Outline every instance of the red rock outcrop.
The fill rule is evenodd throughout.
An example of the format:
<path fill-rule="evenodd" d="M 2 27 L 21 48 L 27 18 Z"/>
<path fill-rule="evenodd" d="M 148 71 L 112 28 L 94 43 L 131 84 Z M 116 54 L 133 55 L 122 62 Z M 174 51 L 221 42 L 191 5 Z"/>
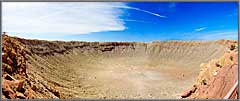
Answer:
<path fill-rule="evenodd" d="M 51 89 L 46 90 L 47 88 L 42 86 L 42 84 L 39 84 L 38 80 L 34 78 L 30 78 L 27 74 L 26 69 L 31 67 L 30 66 L 27 62 L 27 55 L 29 52 L 23 47 L 19 41 L 6 35 L 7 34 L 3 34 L 2 37 L 3 41 L 2 46 L 2 91 L 1 99 L 24 99 L 41 98 L 41 96 L 47 98 L 56 98 L 60 97 L 59 92 L 55 90 Z M 45 90 L 45 93 L 41 93 L 41 91 L 44 90 Z M 52 93 L 56 93 L 52 95 L 49 94 Z M 37 89 L 43 89 L 39 90 Z"/>
<path fill-rule="evenodd" d="M 229 43 L 229 45 L 228 49 L 225 53 L 221 58 L 217 60 L 213 60 L 206 64 L 202 64 L 201 66 L 202 68 L 200 72 L 197 80 L 196 83 L 193 88 L 197 90 L 195 91 L 189 90 L 185 92 L 182 94 L 182 98 L 195 99 L 238 99 L 238 84 L 237 87 L 233 87 L 238 81 L 238 45 L 237 41 L 233 41 Z M 234 89 L 232 93 L 231 89 Z M 231 94 L 228 97 L 227 94 Z"/>
<path fill-rule="evenodd" d="M 26 74 L 27 65 L 26 58 L 26 52 L 24 49 L 16 40 L 10 38 L 9 39 L 7 35 L 3 34 L 3 41 L 2 46 L 3 44 L 2 51 L 2 91 L 3 93 L 2 98 L 8 98 L 12 99 L 19 98 L 30 98 L 31 96 L 31 88 L 29 85 L 29 81 Z"/>

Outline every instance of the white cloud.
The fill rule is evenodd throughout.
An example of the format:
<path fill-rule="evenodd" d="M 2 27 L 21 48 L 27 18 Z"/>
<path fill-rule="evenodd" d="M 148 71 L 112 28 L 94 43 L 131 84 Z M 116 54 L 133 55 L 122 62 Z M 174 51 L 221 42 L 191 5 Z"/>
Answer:
<path fill-rule="evenodd" d="M 226 39 L 233 40 L 237 40 L 238 36 L 238 31 L 236 30 L 214 30 L 216 31 L 202 32 L 197 32 L 185 33 L 182 38 L 182 39 L 189 40 L 213 40 Z"/>
<path fill-rule="evenodd" d="M 199 32 L 197 31 L 200 31 L 205 30 L 207 27 L 200 27 L 202 28 L 198 28 L 193 31 Z"/>
<path fill-rule="evenodd" d="M 30 2 L 3 2 L 2 5 L 2 15 L 3 20 L 2 25 L 3 31 L 17 33 L 26 34 L 30 33 L 33 34 L 37 34 L 42 33 L 49 34 L 49 33 L 58 35 L 73 34 L 86 34 L 94 32 L 111 31 L 118 31 L 126 29 L 123 20 L 119 18 L 124 12 L 120 9 L 113 6 L 127 6 L 123 3 L 116 2 L 112 3 L 102 2 L 80 2 L 76 3 L 76 2 L 72 3 L 60 2 L 56 3 L 52 2 Z"/>
<path fill-rule="evenodd" d="M 238 36 L 238 31 L 214 31 L 206 33 L 202 34 L 198 34 L 200 35 L 196 38 L 198 39 L 203 40 L 211 40 L 222 39 L 226 39 L 237 40 Z"/>

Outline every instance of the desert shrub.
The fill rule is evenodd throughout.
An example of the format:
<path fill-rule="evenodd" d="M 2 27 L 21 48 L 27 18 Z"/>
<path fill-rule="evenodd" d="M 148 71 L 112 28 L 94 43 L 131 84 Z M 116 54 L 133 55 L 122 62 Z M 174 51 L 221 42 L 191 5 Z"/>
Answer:
<path fill-rule="evenodd" d="M 217 68 L 218 67 L 220 67 L 222 66 L 218 63 L 216 63 Z"/>
<path fill-rule="evenodd" d="M 230 56 L 230 60 L 233 61 L 233 56 Z"/>
<path fill-rule="evenodd" d="M 202 83 L 203 85 L 207 85 L 207 81 L 204 79 L 203 78 Z"/>
<path fill-rule="evenodd" d="M 237 48 L 236 47 L 235 45 L 231 45 L 230 49 L 231 51 Z"/>

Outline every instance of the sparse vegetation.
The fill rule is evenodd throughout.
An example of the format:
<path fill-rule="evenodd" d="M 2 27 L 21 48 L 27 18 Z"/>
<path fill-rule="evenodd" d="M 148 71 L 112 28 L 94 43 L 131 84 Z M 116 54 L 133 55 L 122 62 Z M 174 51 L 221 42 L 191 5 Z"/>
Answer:
<path fill-rule="evenodd" d="M 217 61 L 216 66 L 218 67 L 222 67 Z"/>
<path fill-rule="evenodd" d="M 231 52 L 232 51 L 236 49 L 236 47 L 233 43 L 230 47 Z"/>
<path fill-rule="evenodd" d="M 230 60 L 233 61 L 233 56 L 230 56 Z"/>
<path fill-rule="evenodd" d="M 207 85 L 207 80 L 205 79 L 203 79 L 202 82 L 203 85 Z"/>

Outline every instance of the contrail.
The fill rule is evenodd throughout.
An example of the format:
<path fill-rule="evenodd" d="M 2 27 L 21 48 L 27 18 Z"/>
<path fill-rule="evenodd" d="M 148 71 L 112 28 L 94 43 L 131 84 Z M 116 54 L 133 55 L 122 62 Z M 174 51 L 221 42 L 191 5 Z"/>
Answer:
<path fill-rule="evenodd" d="M 150 14 L 158 17 L 165 18 L 167 17 L 156 13 L 155 13 L 145 10 L 138 8 L 126 6 L 110 6 L 114 8 L 115 8 L 130 9 L 142 12 Z M 39 20 L 44 19 L 51 16 L 54 16 L 61 13 L 68 11 L 70 9 L 66 9 L 66 10 L 56 12 L 45 16 L 41 16 L 37 19 Z M 133 21 L 135 22 L 149 23 L 153 23 L 152 22 L 142 21 L 136 20 Z M 28 24 L 33 22 L 34 20 L 33 19 L 28 21 L 27 21 L 24 23 L 22 24 Z M 127 21 L 132 21 L 134 20 L 124 20 Z"/>
<path fill-rule="evenodd" d="M 144 23 L 148 23 L 157 24 L 149 21 L 138 20 L 130 19 L 129 19 L 125 19 L 122 21 L 135 22 Z"/>
<path fill-rule="evenodd" d="M 143 12 L 153 15 L 158 17 L 165 18 L 167 17 L 156 13 L 155 13 L 145 10 L 138 8 L 125 6 L 112 6 L 116 8 L 130 9 Z"/>
<path fill-rule="evenodd" d="M 206 28 L 208 27 L 201 27 L 199 28 L 193 30 L 197 32 L 207 29 Z"/>

